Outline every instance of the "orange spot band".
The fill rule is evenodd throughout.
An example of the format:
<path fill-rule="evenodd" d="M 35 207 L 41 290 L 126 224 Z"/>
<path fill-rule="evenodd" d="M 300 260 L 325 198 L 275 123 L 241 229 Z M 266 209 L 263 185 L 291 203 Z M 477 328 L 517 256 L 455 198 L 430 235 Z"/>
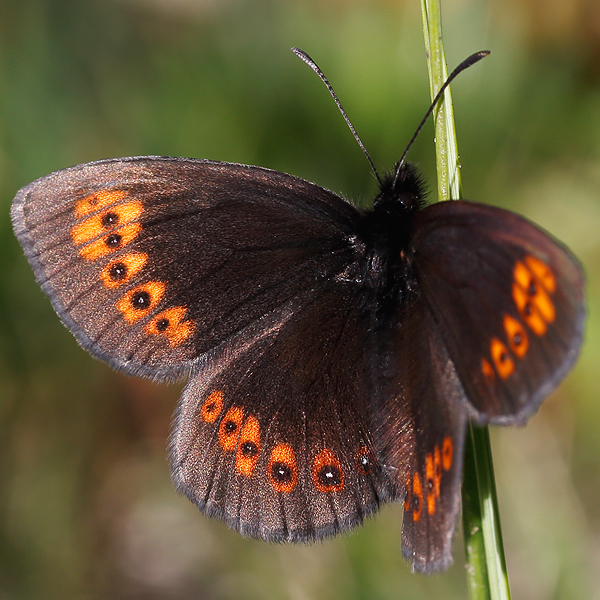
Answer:
<path fill-rule="evenodd" d="M 259 456 L 261 446 L 260 437 L 260 425 L 256 417 L 250 415 L 243 424 L 238 442 L 236 454 L 236 472 L 249 478 L 252 474 Z"/>
<path fill-rule="evenodd" d="M 219 426 L 218 436 L 220 444 L 225 451 L 231 451 L 235 450 L 237 443 L 243 418 L 243 408 L 234 406 L 230 408 L 224 416 Z"/>
<path fill-rule="evenodd" d="M 165 291 L 166 286 L 163 282 L 155 281 L 151 281 L 136 287 L 125 294 L 118 302 L 116 306 L 123 315 L 126 321 L 131 325 L 151 312 L 160 301 Z"/>
<path fill-rule="evenodd" d="M 101 190 L 82 198 L 75 203 L 75 217 L 78 219 L 84 217 L 111 205 L 121 201 L 128 196 L 124 190 Z"/>
<path fill-rule="evenodd" d="M 127 283 L 144 267 L 148 259 L 147 253 L 130 253 L 113 260 L 105 266 L 100 275 L 101 280 L 107 288 L 114 288 Z"/>
<path fill-rule="evenodd" d="M 292 491 L 297 483 L 297 466 L 294 452 L 292 448 L 289 444 L 280 443 L 273 448 L 269 462 L 268 471 L 271 484 L 276 492 L 283 493 L 288 493 Z"/>
<path fill-rule="evenodd" d="M 124 247 L 130 243 L 138 236 L 142 229 L 141 223 L 133 223 L 119 228 L 113 232 L 102 237 L 81 248 L 79 253 L 82 258 L 92 261 L 111 254 Z"/>
<path fill-rule="evenodd" d="M 204 421 L 208 423 L 214 423 L 222 411 L 223 403 L 223 393 L 219 390 L 214 391 L 208 396 L 203 404 L 201 411 L 201 416 Z"/>
<path fill-rule="evenodd" d="M 315 458 L 313 462 L 312 473 L 312 479 L 315 486 L 318 490 L 325 493 L 341 491 L 344 487 L 344 474 L 340 463 L 333 453 L 330 449 L 323 449 Z"/>

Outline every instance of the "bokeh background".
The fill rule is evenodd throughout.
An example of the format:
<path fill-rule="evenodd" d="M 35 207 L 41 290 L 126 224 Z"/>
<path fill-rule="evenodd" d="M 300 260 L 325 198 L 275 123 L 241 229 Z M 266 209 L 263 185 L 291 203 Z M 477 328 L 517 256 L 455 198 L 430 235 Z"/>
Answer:
<path fill-rule="evenodd" d="M 116 374 L 84 353 L 60 323 L 37 285 L 10 228 L 9 206 L 19 187 L 58 168 L 107 157 L 151 154 L 192 156 L 262 165 L 307 178 L 364 204 L 375 194 L 375 183 L 367 164 L 321 83 L 288 49 L 298 45 L 313 55 L 328 75 L 378 167 L 388 168 L 397 160 L 430 102 L 418 0 L 0 0 L 0 599 L 317 599 L 465 598 L 464 554 L 460 533 L 455 542 L 455 564 L 447 573 L 430 578 L 411 574 L 400 555 L 401 507 L 392 505 L 354 534 L 309 547 L 276 546 L 245 540 L 202 515 L 172 489 L 165 449 L 170 420 L 181 386 L 160 386 Z M 450 68 L 472 52 L 487 47 L 493 55 L 461 76 L 452 86 L 466 197 L 514 209 L 533 219 L 570 245 L 587 270 L 590 314 L 586 341 L 579 365 L 525 428 L 492 432 L 507 561 L 514 597 L 528 600 L 600 598 L 600 91 L 600 3 L 596 0 L 444 0 L 443 13 L 446 50 Z M 410 154 L 435 185 L 432 128 L 428 125 Z"/>

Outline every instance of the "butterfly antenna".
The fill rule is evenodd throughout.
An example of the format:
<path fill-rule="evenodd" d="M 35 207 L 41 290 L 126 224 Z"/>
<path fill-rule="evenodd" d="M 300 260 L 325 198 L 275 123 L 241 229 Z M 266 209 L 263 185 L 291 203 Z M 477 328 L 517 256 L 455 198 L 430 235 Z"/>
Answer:
<path fill-rule="evenodd" d="M 318 66 L 310 56 L 299 48 L 294 47 L 290 50 L 314 71 L 325 85 L 333 98 L 337 106 L 353 135 L 356 141 L 366 157 L 380 185 L 383 183 L 369 154 L 353 126 L 341 104 L 334 90 L 324 74 Z"/>
<path fill-rule="evenodd" d="M 460 73 L 491 53 L 487 50 L 477 52 L 471 55 L 460 63 L 451 73 L 436 95 L 429 108 L 410 141 L 397 165 L 394 180 L 394 187 L 399 176 L 400 170 L 411 147 L 427 120 L 435 108 L 438 102 L 449 85 Z"/>

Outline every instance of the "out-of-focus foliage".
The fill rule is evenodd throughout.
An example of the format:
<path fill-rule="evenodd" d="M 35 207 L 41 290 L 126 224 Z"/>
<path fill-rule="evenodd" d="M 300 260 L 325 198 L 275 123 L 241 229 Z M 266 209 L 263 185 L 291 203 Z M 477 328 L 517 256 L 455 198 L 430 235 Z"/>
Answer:
<path fill-rule="evenodd" d="M 400 555 L 401 507 L 387 507 L 357 533 L 310 547 L 273 546 L 243 539 L 202 515 L 171 488 L 165 450 L 171 413 L 180 390 L 118 376 L 80 351 L 37 286 L 10 228 L 9 207 L 17 188 L 53 170 L 104 157 L 147 154 L 184 155 L 263 165 L 305 177 L 363 203 L 373 196 L 375 184 L 367 164 L 320 82 L 288 49 L 297 45 L 312 54 L 328 75 L 377 165 L 387 169 L 397 160 L 429 103 L 418 1 L 264 0 L 4 0 L 0 1 L 0 599 L 305 599 L 465 598 L 462 542 L 455 543 L 455 566 L 446 574 L 429 578 L 410 574 Z M 590 319 L 586 344 L 579 365 L 525 429 L 494 431 L 494 448 L 509 573 L 515 597 L 528 600 L 589 598 L 600 596 L 600 321 L 600 5 L 593 0 L 445 0 L 444 5 L 445 46 L 451 68 L 472 51 L 489 48 L 493 55 L 461 76 L 452 86 L 466 197 L 521 211 L 563 240 L 580 256 L 588 274 Z M 434 183 L 432 129 L 428 125 L 410 154 Z"/>

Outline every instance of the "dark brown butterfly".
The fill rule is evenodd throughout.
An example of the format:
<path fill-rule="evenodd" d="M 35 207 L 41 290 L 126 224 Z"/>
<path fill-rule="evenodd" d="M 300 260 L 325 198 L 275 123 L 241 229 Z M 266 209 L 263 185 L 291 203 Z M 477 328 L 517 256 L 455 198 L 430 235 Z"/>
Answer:
<path fill-rule="evenodd" d="M 174 484 L 208 515 L 219 518 L 244 535 L 271 541 L 304 542 L 335 534 L 355 526 L 385 502 L 404 501 L 402 551 L 415 570 L 431 572 L 448 567 L 458 510 L 466 420 L 506 425 L 524 423 L 573 365 L 581 343 L 584 319 L 584 279 L 578 262 L 564 246 L 523 218 L 498 208 L 462 201 L 423 205 L 423 188 L 414 165 L 402 163 L 382 181 L 372 209 L 362 212 L 340 196 L 307 181 L 258 167 L 191 159 L 139 157 L 100 161 L 74 167 L 41 178 L 19 191 L 12 207 L 13 227 L 37 278 L 63 322 L 87 351 L 124 373 L 162 380 L 190 377 L 177 410 L 170 446 Z"/>

